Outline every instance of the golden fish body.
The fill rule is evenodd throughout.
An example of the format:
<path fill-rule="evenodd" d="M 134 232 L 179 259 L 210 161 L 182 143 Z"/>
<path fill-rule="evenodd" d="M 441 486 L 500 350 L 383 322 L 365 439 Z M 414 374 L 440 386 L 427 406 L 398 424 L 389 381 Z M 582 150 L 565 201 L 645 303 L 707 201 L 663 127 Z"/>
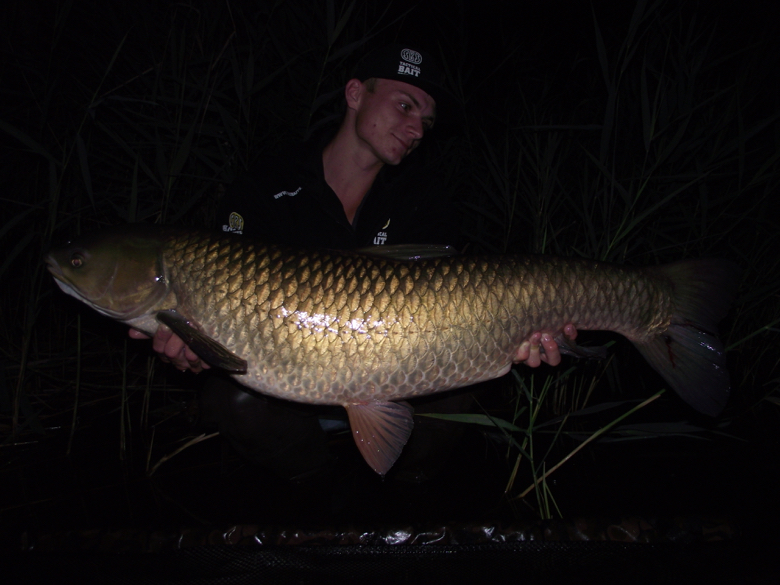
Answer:
<path fill-rule="evenodd" d="M 537 330 L 556 330 L 569 321 L 581 329 L 611 329 L 640 340 L 669 325 L 672 316 L 671 283 L 617 267 L 600 268 L 592 262 L 556 259 L 470 257 L 401 262 L 367 256 L 282 250 L 229 238 L 213 241 L 192 237 L 172 240 L 164 253 L 176 299 L 175 306 L 163 303 L 153 310 L 175 309 L 198 325 L 204 333 L 249 362 L 246 375 L 239 379 L 248 386 L 277 397 L 311 403 L 336 404 L 376 400 L 396 400 L 469 385 L 506 374 L 520 343 Z"/>
<path fill-rule="evenodd" d="M 62 289 L 104 313 L 152 335 L 164 320 L 208 361 L 223 366 L 221 355 L 238 358 L 237 381 L 264 394 L 306 403 L 345 405 L 359 446 L 368 439 L 370 452 L 404 440 L 390 456 L 393 461 L 367 461 L 382 474 L 391 466 L 411 429 L 411 412 L 394 401 L 461 387 L 500 376 L 508 372 L 520 344 L 535 331 L 557 332 L 569 321 L 579 330 L 612 330 L 627 336 L 684 399 L 700 411 L 714 415 L 722 409 L 730 390 L 721 344 L 712 333 L 732 298 L 736 272 L 733 264 L 712 260 L 688 261 L 661 267 L 638 269 L 568 258 L 505 256 L 471 256 L 402 261 L 368 255 L 280 248 L 238 237 L 160 228 L 130 226 L 92 237 L 52 253 L 47 262 Z"/>

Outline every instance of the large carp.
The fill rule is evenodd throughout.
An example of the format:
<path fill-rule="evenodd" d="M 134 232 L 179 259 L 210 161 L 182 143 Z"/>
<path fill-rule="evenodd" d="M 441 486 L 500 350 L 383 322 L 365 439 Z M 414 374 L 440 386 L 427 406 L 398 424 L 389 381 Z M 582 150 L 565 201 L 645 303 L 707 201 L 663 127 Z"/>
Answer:
<path fill-rule="evenodd" d="M 368 464 L 382 475 L 391 468 L 412 430 L 412 408 L 396 401 L 474 384 L 508 373 L 519 345 L 535 331 L 557 332 L 569 321 L 579 330 L 611 330 L 626 336 L 683 400 L 704 414 L 718 415 L 729 396 L 729 380 L 721 343 L 714 332 L 734 296 L 739 270 L 733 263 L 715 260 L 695 260 L 648 268 L 632 268 L 579 259 L 524 256 L 461 256 L 404 261 L 356 253 L 303 250 L 269 246 L 240 237 L 156 226 L 129 225 L 82 237 L 47 256 L 48 267 L 60 288 L 102 313 L 152 336 L 161 322 L 167 324 L 209 364 L 227 369 L 241 384 L 265 394 L 303 403 L 340 405 L 346 408 L 355 440 Z"/>

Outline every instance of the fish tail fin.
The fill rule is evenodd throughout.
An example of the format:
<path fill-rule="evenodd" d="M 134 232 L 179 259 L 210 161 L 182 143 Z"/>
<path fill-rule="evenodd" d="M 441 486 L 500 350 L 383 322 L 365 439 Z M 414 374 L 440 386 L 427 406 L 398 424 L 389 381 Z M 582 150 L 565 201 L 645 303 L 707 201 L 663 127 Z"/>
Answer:
<path fill-rule="evenodd" d="M 736 264 L 723 260 L 705 259 L 680 262 L 659 267 L 658 271 L 674 285 L 674 312 L 668 329 L 647 342 L 635 344 L 643 356 L 665 380 L 687 403 L 700 412 L 712 416 L 718 415 L 724 408 L 730 394 L 730 383 L 723 344 L 717 336 L 717 324 L 726 314 L 735 296 L 741 271 Z"/>

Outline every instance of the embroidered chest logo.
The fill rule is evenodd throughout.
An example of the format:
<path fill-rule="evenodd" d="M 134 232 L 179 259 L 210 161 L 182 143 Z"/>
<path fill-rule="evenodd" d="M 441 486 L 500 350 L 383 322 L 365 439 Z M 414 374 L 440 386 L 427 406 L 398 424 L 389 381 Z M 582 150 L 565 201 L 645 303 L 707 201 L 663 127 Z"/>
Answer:
<path fill-rule="evenodd" d="M 384 245 L 387 239 L 388 235 L 387 231 L 386 231 L 390 224 L 391 220 L 389 218 L 386 223 L 376 235 L 374 238 L 373 243 L 375 245 Z"/>
<path fill-rule="evenodd" d="M 244 218 L 239 214 L 235 212 L 231 212 L 228 220 L 228 224 L 222 226 L 223 231 L 225 232 L 241 234 L 243 233 L 244 225 Z"/>
<path fill-rule="evenodd" d="M 282 191 L 278 193 L 273 196 L 274 199 L 278 199 L 284 196 L 288 196 L 293 197 L 297 195 L 302 189 L 302 187 L 299 187 L 298 189 L 292 192 L 288 191 Z"/>

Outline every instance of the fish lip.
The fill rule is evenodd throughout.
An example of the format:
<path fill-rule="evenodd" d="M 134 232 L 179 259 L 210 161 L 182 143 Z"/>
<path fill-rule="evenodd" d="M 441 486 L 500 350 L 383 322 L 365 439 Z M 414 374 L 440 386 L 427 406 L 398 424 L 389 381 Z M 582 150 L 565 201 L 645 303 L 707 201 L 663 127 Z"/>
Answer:
<path fill-rule="evenodd" d="M 92 305 L 87 298 L 77 292 L 68 282 L 58 262 L 54 259 L 53 255 L 48 254 L 44 259 L 48 270 L 54 278 L 55 282 L 62 291 L 70 296 L 72 296 L 85 303 Z"/>
<path fill-rule="evenodd" d="M 48 270 L 56 280 L 61 281 L 63 276 L 63 272 L 58 262 L 54 258 L 50 253 L 44 259 Z"/>
<path fill-rule="evenodd" d="M 58 271 L 59 269 L 59 265 L 56 261 L 52 256 L 51 254 L 47 254 L 44 258 L 44 262 L 45 262 L 50 272 L 54 271 L 55 267 Z"/>

